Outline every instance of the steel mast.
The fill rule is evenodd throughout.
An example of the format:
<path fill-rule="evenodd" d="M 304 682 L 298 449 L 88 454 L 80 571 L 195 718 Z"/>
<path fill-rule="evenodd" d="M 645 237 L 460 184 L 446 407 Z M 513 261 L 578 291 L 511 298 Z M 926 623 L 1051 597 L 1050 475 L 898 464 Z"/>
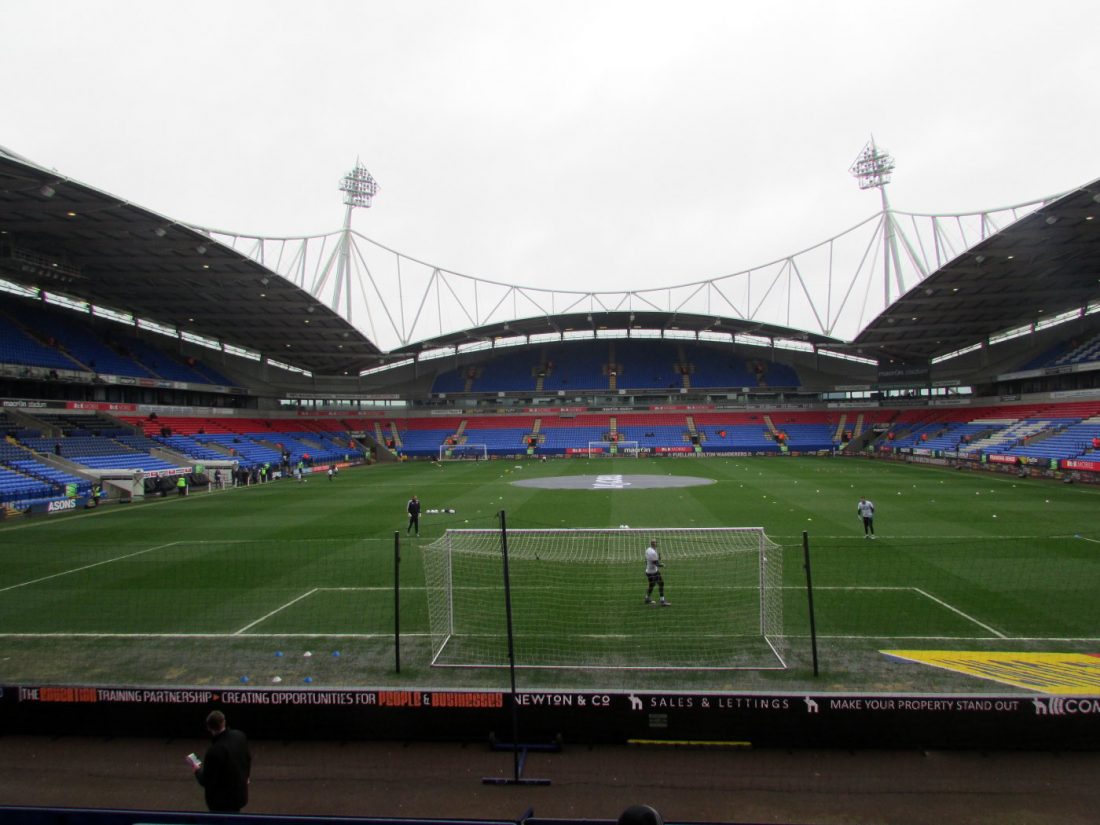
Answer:
<path fill-rule="evenodd" d="M 873 135 L 848 170 L 857 180 L 861 190 L 878 188 L 881 196 L 884 269 L 884 310 L 892 304 L 891 287 L 891 268 L 898 287 L 898 298 L 904 291 L 904 287 L 897 241 L 897 229 L 892 211 L 890 207 L 885 187 L 890 182 L 895 163 L 891 155 L 884 149 L 877 148 Z"/>
<path fill-rule="evenodd" d="M 339 294 L 343 291 L 346 311 L 346 321 L 352 322 L 351 282 L 352 278 L 351 254 L 352 244 L 351 229 L 352 213 L 355 208 L 369 208 L 372 204 L 372 199 L 379 189 L 378 184 L 358 158 L 352 171 L 345 175 L 338 188 L 345 193 L 344 202 L 346 206 L 345 216 L 337 254 L 337 281 L 333 296 L 333 310 L 338 312 Z"/>

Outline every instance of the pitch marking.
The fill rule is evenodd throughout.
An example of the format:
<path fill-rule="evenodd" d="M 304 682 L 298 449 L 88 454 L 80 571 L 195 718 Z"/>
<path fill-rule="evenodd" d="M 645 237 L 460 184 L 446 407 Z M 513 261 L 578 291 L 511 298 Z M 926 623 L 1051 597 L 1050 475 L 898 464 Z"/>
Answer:
<path fill-rule="evenodd" d="M 0 588 L 0 594 L 11 590 L 79 572 L 103 565 L 138 556 L 153 551 L 170 547 L 182 543 L 177 541 L 148 548 L 129 554 L 112 558 L 64 571 Z"/>
<path fill-rule="evenodd" d="M 1007 638 L 1006 636 L 990 626 L 986 624 L 919 588 L 914 587 L 913 590 L 954 613 L 993 634 L 997 637 L 1003 639 Z"/>

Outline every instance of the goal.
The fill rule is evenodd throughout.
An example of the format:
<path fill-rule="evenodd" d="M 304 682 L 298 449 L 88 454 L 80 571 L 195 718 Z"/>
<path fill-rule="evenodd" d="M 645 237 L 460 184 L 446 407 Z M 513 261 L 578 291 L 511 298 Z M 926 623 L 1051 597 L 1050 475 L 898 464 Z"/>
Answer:
<path fill-rule="evenodd" d="M 516 667 L 684 670 L 783 669 L 786 665 L 781 644 L 783 634 L 782 547 L 768 539 L 762 528 L 508 530 L 506 536 L 515 661 Z M 433 667 L 507 667 L 508 658 L 502 534 L 496 530 L 450 530 L 424 550 Z M 658 542 L 669 607 L 646 604 L 645 550 L 652 538 Z"/>
<path fill-rule="evenodd" d="M 622 440 L 614 442 L 606 441 L 588 441 L 588 458 L 604 456 L 620 456 L 637 457 L 640 453 L 639 442 L 634 440 Z"/>
<path fill-rule="evenodd" d="M 463 443 L 465 444 L 447 445 L 440 445 L 439 450 L 439 460 L 484 460 L 488 458 L 487 444 Z"/>

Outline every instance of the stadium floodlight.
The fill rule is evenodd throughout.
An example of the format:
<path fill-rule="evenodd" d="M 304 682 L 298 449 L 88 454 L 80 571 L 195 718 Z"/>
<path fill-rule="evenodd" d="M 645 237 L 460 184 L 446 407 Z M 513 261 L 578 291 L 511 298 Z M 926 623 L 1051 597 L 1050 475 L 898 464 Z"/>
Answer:
<path fill-rule="evenodd" d="M 508 560 L 516 668 L 627 670 L 780 670 L 786 668 L 783 614 L 783 548 L 769 539 L 760 527 L 734 528 L 656 528 L 507 530 Z M 505 601 L 500 531 L 488 529 L 449 530 L 423 551 L 434 667 L 489 668 L 508 667 L 509 651 L 500 615 Z M 645 603 L 644 551 L 652 538 L 658 540 L 671 606 L 666 610 Z"/>
<path fill-rule="evenodd" d="M 369 208 L 372 204 L 372 199 L 379 189 L 377 182 L 362 163 L 357 159 L 354 169 L 343 177 L 339 189 L 345 193 L 344 202 L 346 207 L 343 228 L 333 252 L 311 292 L 317 298 L 324 291 L 330 275 L 335 267 L 335 287 L 332 292 L 330 306 L 333 311 L 341 315 L 352 324 L 352 284 L 353 278 L 351 255 L 353 245 L 351 225 L 354 208 Z"/>
<path fill-rule="evenodd" d="M 857 157 L 848 171 L 857 179 L 861 190 L 872 188 L 881 188 L 891 181 L 891 175 L 895 167 L 894 160 L 890 154 L 884 150 L 877 147 L 872 137 Z"/>
<path fill-rule="evenodd" d="M 890 207 L 885 187 L 891 180 L 891 175 L 895 167 L 894 159 L 890 154 L 876 146 L 873 135 L 848 170 L 857 180 L 861 190 L 876 188 L 880 191 L 882 210 L 884 307 L 888 307 L 893 303 L 891 277 L 896 281 L 897 294 L 901 295 L 905 291 L 897 238 L 900 234 Z"/>
<path fill-rule="evenodd" d="M 376 181 L 365 167 L 357 160 L 356 164 L 352 171 L 345 175 L 339 187 L 345 194 L 344 203 L 350 207 L 370 208 L 373 196 L 377 193 L 379 187 Z"/>

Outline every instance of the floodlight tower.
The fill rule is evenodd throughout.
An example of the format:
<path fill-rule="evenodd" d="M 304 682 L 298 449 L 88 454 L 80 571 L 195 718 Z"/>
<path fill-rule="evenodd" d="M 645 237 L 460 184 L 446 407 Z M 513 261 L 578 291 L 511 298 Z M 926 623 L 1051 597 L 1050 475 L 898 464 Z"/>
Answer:
<path fill-rule="evenodd" d="M 338 188 L 345 193 L 344 202 L 346 209 L 337 262 L 337 287 L 333 295 L 334 309 L 336 311 L 341 289 L 344 294 L 347 321 L 352 322 L 351 282 L 352 278 L 351 255 L 352 243 L 351 228 L 352 213 L 355 208 L 369 208 L 372 204 L 372 199 L 379 189 L 378 183 L 357 158 L 356 164 L 352 171 L 345 175 Z"/>
<path fill-rule="evenodd" d="M 884 309 L 891 304 L 891 265 L 897 285 L 899 298 L 904 289 L 897 245 L 897 233 L 893 215 L 889 203 L 885 187 L 890 181 L 895 165 L 893 157 L 885 150 L 877 147 L 873 135 L 848 170 L 857 180 L 861 190 L 878 188 L 881 195 L 884 259 Z"/>

